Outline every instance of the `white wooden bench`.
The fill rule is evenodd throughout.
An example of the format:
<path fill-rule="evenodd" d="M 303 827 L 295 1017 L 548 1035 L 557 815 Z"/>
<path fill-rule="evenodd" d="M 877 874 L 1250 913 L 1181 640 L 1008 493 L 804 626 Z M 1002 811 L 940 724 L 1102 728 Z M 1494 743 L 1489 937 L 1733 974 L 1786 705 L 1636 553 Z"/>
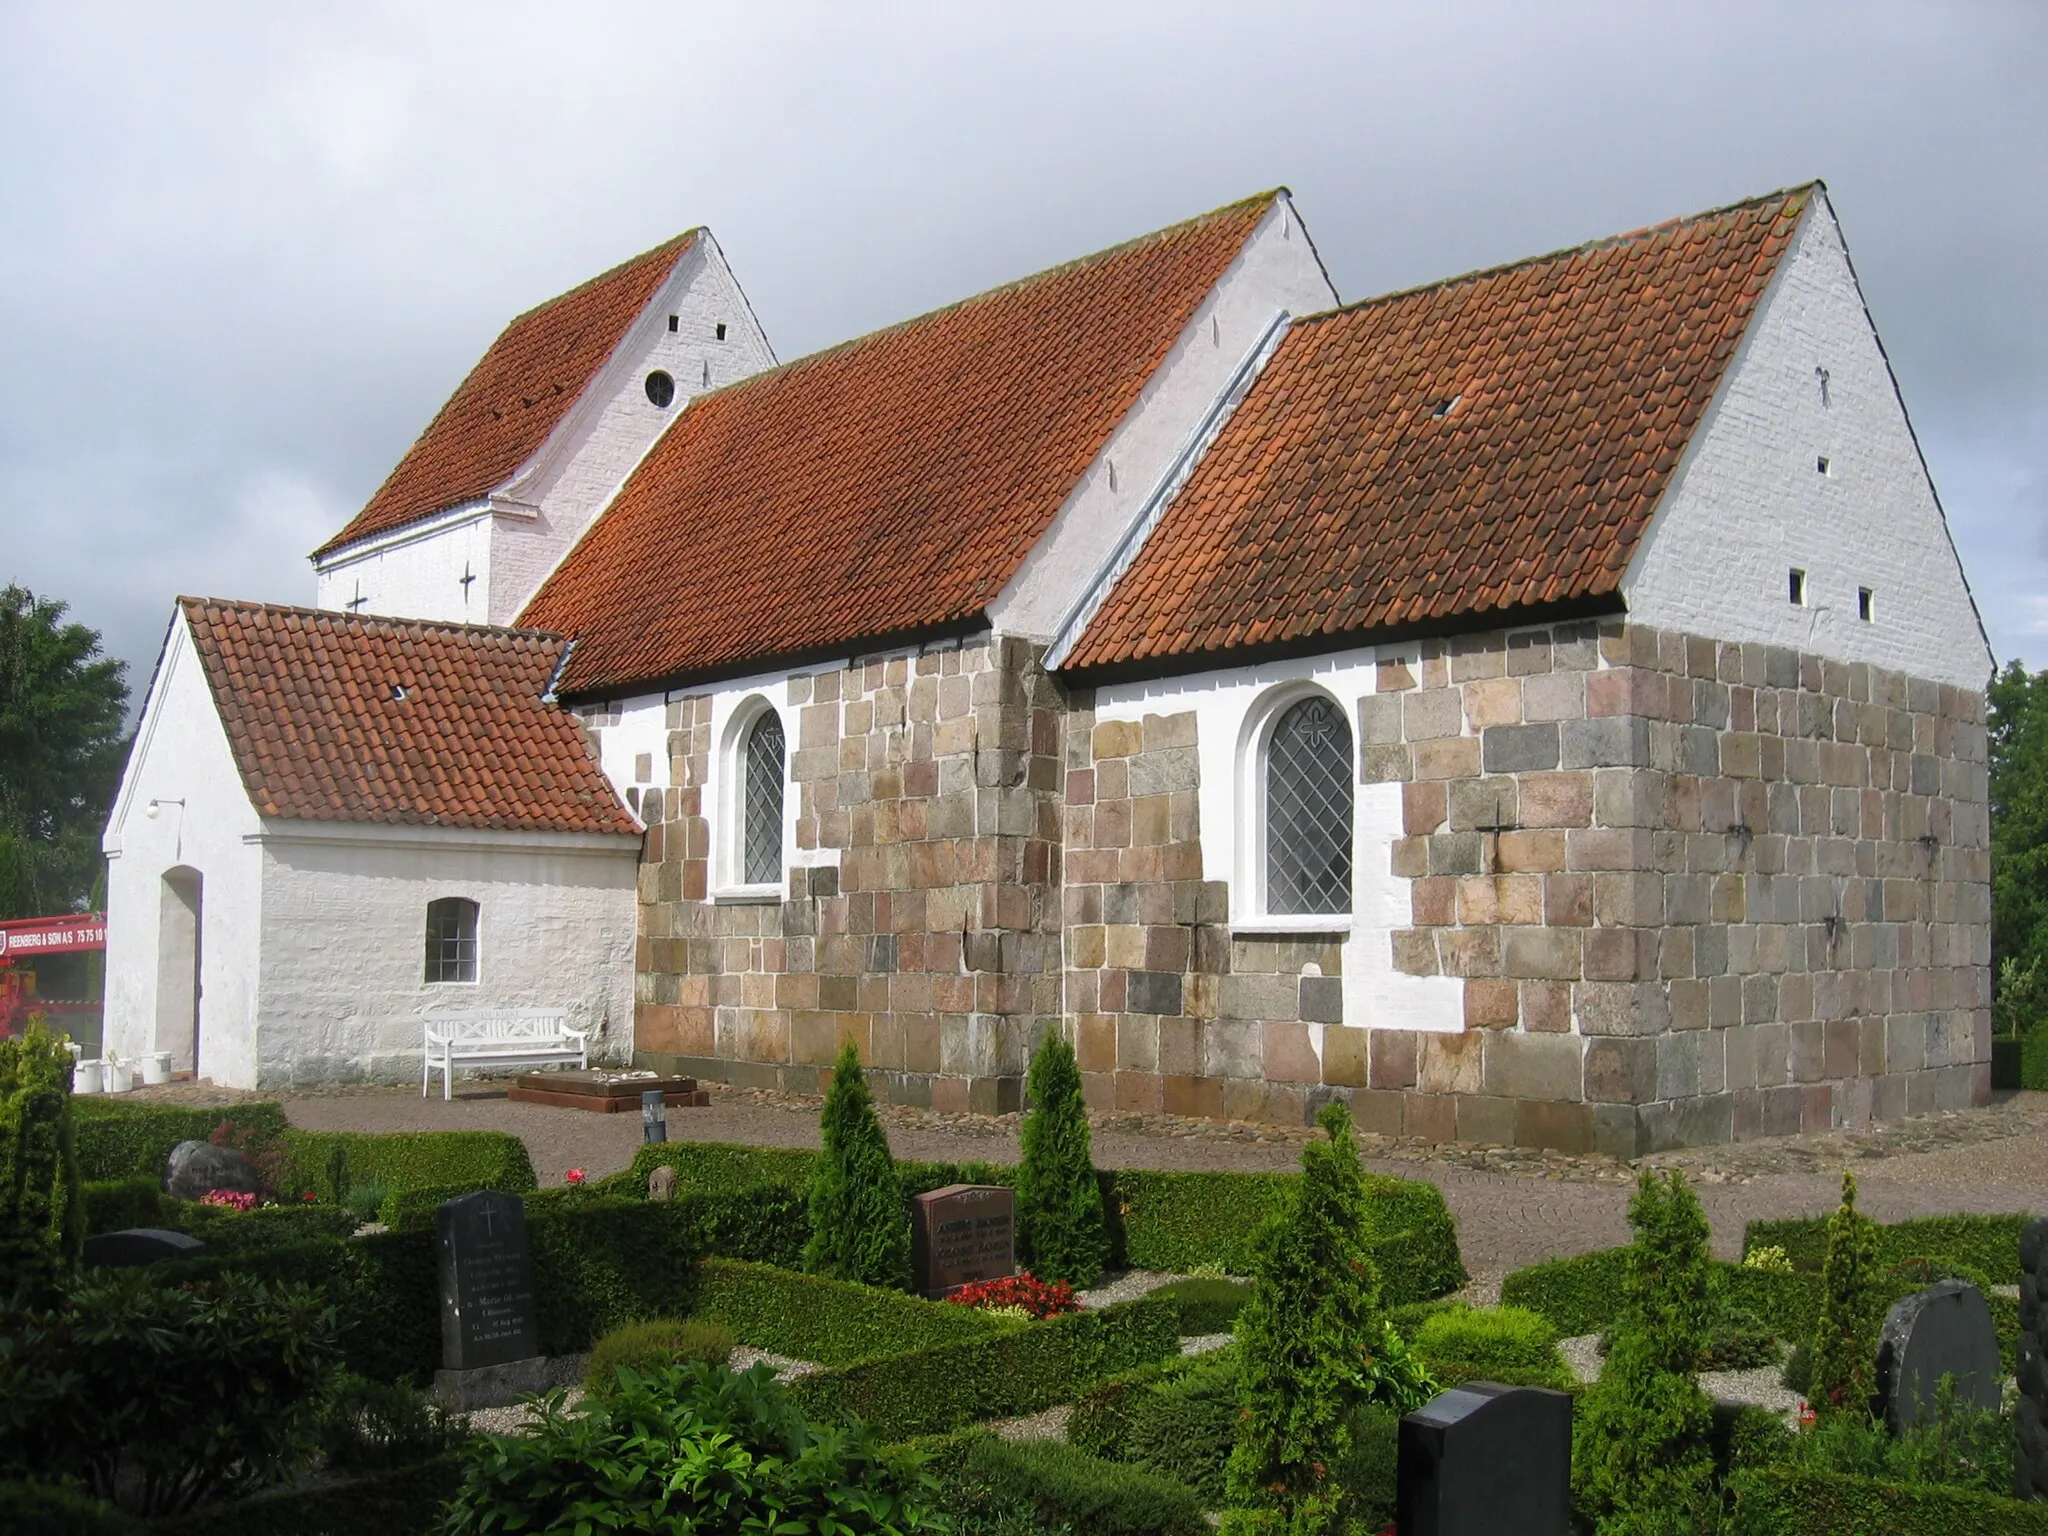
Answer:
<path fill-rule="evenodd" d="M 424 1013 L 424 1050 L 422 1097 L 427 1096 L 433 1071 L 440 1069 L 444 1079 L 444 1100 L 452 1098 L 452 1074 L 456 1067 L 520 1067 L 571 1063 L 587 1069 L 589 1032 L 570 1028 L 566 1013 L 536 1009 L 466 1010 L 432 1007 Z"/>

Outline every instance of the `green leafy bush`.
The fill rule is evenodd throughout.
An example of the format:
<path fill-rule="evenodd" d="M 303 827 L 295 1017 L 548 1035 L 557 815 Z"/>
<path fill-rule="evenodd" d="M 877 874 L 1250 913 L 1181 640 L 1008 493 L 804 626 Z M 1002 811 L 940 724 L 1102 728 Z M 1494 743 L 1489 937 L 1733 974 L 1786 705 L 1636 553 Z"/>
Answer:
<path fill-rule="evenodd" d="M 1021 1326 L 962 1308 L 951 1309 L 963 1317 L 979 1317 L 996 1332 L 914 1352 L 865 1360 L 802 1378 L 791 1389 L 814 1417 L 842 1421 L 858 1418 L 887 1441 L 943 1433 L 979 1421 L 1029 1413 L 1073 1400 L 1093 1384 L 1115 1373 L 1178 1353 L 1177 1316 L 1171 1307 L 1144 1299 Z"/>
<path fill-rule="evenodd" d="M 16 1307 L 0 1319 L 0 1336 L 11 1341 L 0 1361 L 0 1466 L 14 1474 L 58 1475 L 145 1514 L 176 1513 L 204 1500 L 229 1497 L 291 1474 L 313 1451 L 318 1389 L 336 1354 L 334 1314 L 306 1287 L 270 1286 L 236 1275 L 205 1284 L 171 1285 L 145 1269 L 101 1272 L 73 1284 L 54 1308 Z"/>
<path fill-rule="evenodd" d="M 1874 1388 L 1876 1333 L 1881 1319 L 1874 1224 L 1855 1209 L 1856 1190 L 1853 1174 L 1844 1172 L 1841 1205 L 1829 1224 L 1829 1244 L 1822 1272 L 1823 1300 L 1811 1345 L 1809 1400 L 1818 1413 L 1843 1412 L 1867 1416 Z"/>
<path fill-rule="evenodd" d="M 42 1482 L 0 1481 L 0 1527 L 13 1536 L 144 1536 L 141 1523 L 114 1506 L 69 1487 Z"/>
<path fill-rule="evenodd" d="M 1225 1349 L 1195 1357 L 1187 1370 L 1165 1377 L 1140 1394 L 1131 1423 L 1127 1457 L 1145 1469 L 1193 1490 L 1209 1508 L 1222 1505 L 1226 1496 L 1226 1472 L 1237 1435 L 1243 1376 L 1236 1349 Z"/>
<path fill-rule="evenodd" d="M 834 1367 L 1013 1332 L 1017 1324 L 982 1311 L 770 1266 L 707 1258 L 701 1263 L 693 1315 L 726 1325 L 741 1342 L 777 1354 Z"/>
<path fill-rule="evenodd" d="M 1533 1312 L 1504 1306 L 1486 1309 L 1451 1308 L 1435 1312 L 1424 1320 L 1414 1336 L 1413 1349 L 1437 1382 L 1447 1387 L 1476 1379 L 1516 1386 L 1538 1386 L 1570 1391 L 1577 1381 L 1557 1350 L 1558 1335 L 1546 1319 Z"/>
<path fill-rule="evenodd" d="M 1057 1031 L 1047 1033 L 1031 1061 L 1027 1086 L 1032 1107 L 1021 1129 L 1021 1158 L 1016 1177 L 1015 1217 L 1020 1257 L 1038 1277 L 1085 1288 L 1099 1280 L 1109 1254 L 1102 1188 L 1091 1156 L 1091 1136 L 1074 1049 Z"/>
<path fill-rule="evenodd" d="M 326 1468 L 335 1473 L 383 1472 L 441 1458 L 468 1437 L 467 1420 L 451 1414 L 408 1384 L 375 1381 L 341 1370 L 328 1381 L 319 1403 L 317 1441 Z"/>
<path fill-rule="evenodd" d="M 1583 1397 L 1574 1424 L 1572 1474 L 1574 1507 L 1602 1529 L 1630 1530 L 1705 1508 L 1712 1496 L 1711 1405 L 1692 1379 L 1716 1305 L 1706 1218 L 1681 1174 L 1671 1173 L 1661 1180 L 1644 1169 L 1628 1211 L 1636 1239 L 1629 1249 L 1620 1311 L 1601 1376 Z"/>
<path fill-rule="evenodd" d="M 85 1232 L 71 1109 L 71 1060 L 60 1039 L 45 1028 L 32 1027 L 22 1035 L 0 1039 L 0 1295 L 18 1289 L 47 1298 L 78 1266 Z"/>
<path fill-rule="evenodd" d="M 1336 1523 L 1344 1491 L 1336 1473 L 1350 1449 L 1352 1413 L 1378 1389 L 1412 1388 L 1413 1382 L 1381 1382 L 1380 1358 L 1399 1342 L 1380 1310 L 1378 1279 L 1366 1247 L 1365 1190 L 1348 1108 L 1333 1102 L 1318 1117 L 1325 1137 L 1303 1148 L 1303 1170 L 1283 1218 L 1265 1224 L 1254 1250 L 1255 1295 L 1237 1317 L 1238 1355 L 1243 1376 L 1241 1429 L 1227 1470 L 1228 1492 L 1238 1524 L 1249 1529 L 1324 1530 Z"/>
<path fill-rule="evenodd" d="M 1770 1467 L 1736 1473 L 1729 1481 L 1731 1536 L 1934 1536 L 2048 1536 L 2048 1507 L 1941 1485 L 1913 1484 L 1817 1472 L 1795 1467 Z"/>
<path fill-rule="evenodd" d="M 1201 1501 L 1189 1489 L 1134 1467 L 1097 1458 L 1070 1445 L 1049 1441 L 1009 1443 L 975 1430 L 933 1446 L 935 1467 L 939 1470 L 944 1508 L 962 1531 L 1067 1531 L 1094 1536 L 1208 1536 Z"/>
<path fill-rule="evenodd" d="M 459 1481 L 459 1466 L 453 1455 L 304 1489 L 274 1490 L 229 1504 L 213 1504 L 181 1516 L 150 1523 L 150 1536 L 370 1536 L 427 1536 L 441 1527 L 442 1508 Z"/>
<path fill-rule="evenodd" d="M 1125 1459 L 1136 1415 L 1143 1410 L 1143 1397 L 1149 1387 L 1192 1370 L 1196 1361 L 1176 1354 L 1107 1376 L 1077 1396 L 1066 1422 L 1067 1441 L 1096 1456 L 1111 1459 Z"/>
<path fill-rule="evenodd" d="M 944 1530 L 935 1506 L 936 1485 L 915 1451 L 878 1449 L 861 1428 L 823 1429 L 808 1422 L 763 1366 L 737 1376 L 719 1367 L 699 1364 L 620 1374 L 614 1389 L 568 1410 L 559 1391 L 540 1401 L 538 1422 L 523 1435 L 486 1437 L 463 1451 L 463 1477 L 443 1529 L 451 1536 L 507 1530 L 543 1531 L 830 1531 L 840 1536 Z"/>
<path fill-rule="evenodd" d="M 125 1096 L 93 1096 L 74 1100 L 73 1113 L 81 1178 L 98 1181 L 145 1175 L 160 1181 L 171 1150 L 183 1140 L 207 1141 L 224 1117 L 221 1109 L 130 1102 Z M 238 1126 L 281 1137 L 288 1129 L 282 1105 L 267 1101 L 252 1101 L 235 1105 L 233 1115 Z"/>
<path fill-rule="evenodd" d="M 301 1204 L 261 1207 L 246 1212 L 194 1203 L 174 1202 L 176 1209 L 169 1219 L 173 1225 L 204 1242 L 210 1255 L 228 1256 L 280 1245 L 349 1237 L 359 1224 L 351 1213 L 331 1206 Z"/>
<path fill-rule="evenodd" d="M 162 1193 L 159 1179 L 146 1175 L 134 1175 L 127 1178 L 84 1182 L 81 1186 L 82 1215 L 86 1236 L 141 1227 L 163 1227 L 170 1222 L 169 1210 L 175 1203 Z"/>
<path fill-rule="evenodd" d="M 611 1389 L 623 1367 L 644 1375 L 661 1366 L 698 1363 L 724 1366 L 737 1342 L 732 1330 L 719 1321 L 702 1319 L 655 1319 L 629 1324 L 613 1330 L 597 1341 L 591 1350 L 585 1380 L 585 1391 L 592 1394 Z"/>
<path fill-rule="evenodd" d="M 810 1237 L 804 1249 L 804 1269 L 829 1278 L 907 1289 L 910 1281 L 910 1233 L 905 1200 L 883 1129 L 875 1114 L 856 1046 L 848 1039 L 837 1057 L 820 1119 L 821 1150 L 809 1186 Z"/>
<path fill-rule="evenodd" d="M 1872 1415 L 1843 1413 L 1824 1415 L 1807 1431 L 1792 1437 L 1778 1464 L 1816 1472 L 1882 1479 L 1900 1483 L 1937 1484 L 2005 1496 L 2012 1489 L 2015 1428 L 2011 1416 L 1982 1411 L 1959 1397 L 1952 1377 L 1940 1382 L 1933 1412 L 1919 1423 L 1896 1435 Z"/>
<path fill-rule="evenodd" d="M 1190 1278 L 1161 1287 L 1150 1294 L 1158 1299 L 1170 1302 L 1179 1309 L 1183 1335 L 1208 1335 L 1232 1331 L 1238 1314 L 1249 1299 L 1253 1288 L 1249 1283 L 1224 1279 L 1198 1279 Z"/>

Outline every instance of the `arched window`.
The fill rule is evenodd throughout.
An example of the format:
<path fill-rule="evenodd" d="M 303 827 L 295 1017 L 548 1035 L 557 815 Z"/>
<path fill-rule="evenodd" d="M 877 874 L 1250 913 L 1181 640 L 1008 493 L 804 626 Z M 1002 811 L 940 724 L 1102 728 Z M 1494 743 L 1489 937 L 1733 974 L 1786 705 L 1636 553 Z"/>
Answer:
<path fill-rule="evenodd" d="M 1264 767 L 1265 910 L 1271 916 L 1348 914 L 1351 910 L 1353 824 L 1352 737 L 1345 716 L 1335 701 L 1313 694 L 1284 709 L 1268 735 Z"/>
<path fill-rule="evenodd" d="M 474 983 L 477 978 L 477 947 L 478 903 L 465 898 L 451 897 L 432 900 L 427 907 L 425 942 L 425 980 L 429 983 Z"/>
<path fill-rule="evenodd" d="M 782 877 L 785 759 L 785 735 L 779 715 L 771 708 L 763 710 L 745 737 L 743 754 L 741 869 L 744 882 L 751 885 L 779 884 Z"/>

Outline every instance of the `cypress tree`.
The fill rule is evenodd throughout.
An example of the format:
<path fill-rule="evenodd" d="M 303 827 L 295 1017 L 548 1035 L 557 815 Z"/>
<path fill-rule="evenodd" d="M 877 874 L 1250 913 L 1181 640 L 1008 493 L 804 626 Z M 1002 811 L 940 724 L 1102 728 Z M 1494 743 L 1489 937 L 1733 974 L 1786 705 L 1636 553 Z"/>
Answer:
<path fill-rule="evenodd" d="M 1621 1306 L 1600 1378 L 1583 1399 L 1575 1421 L 1572 1466 L 1575 1506 L 1604 1532 L 1678 1528 L 1683 1518 L 1707 1510 L 1713 1500 L 1710 1403 L 1693 1376 L 1716 1304 L 1716 1277 L 1708 1247 L 1708 1224 L 1695 1195 L 1676 1171 L 1662 1181 L 1644 1169 L 1628 1211 L 1634 1233 Z"/>
<path fill-rule="evenodd" d="M 812 1232 L 802 1256 L 805 1269 L 816 1275 L 907 1290 L 910 1283 L 910 1237 L 907 1208 L 884 1130 L 876 1116 L 856 1046 L 849 1039 L 838 1056 L 821 1115 L 821 1152 L 808 1190 Z"/>
<path fill-rule="evenodd" d="M 1031 1063 L 1027 1084 L 1032 1105 L 1021 1132 L 1022 1157 L 1015 1188 L 1017 1226 L 1023 1257 L 1036 1277 L 1086 1288 L 1099 1280 L 1109 1252 L 1101 1188 L 1091 1156 L 1091 1138 L 1074 1049 L 1059 1033 L 1047 1033 Z"/>
<path fill-rule="evenodd" d="M 1304 1148 L 1302 1174 L 1283 1213 L 1261 1230 L 1256 1241 L 1253 1295 L 1238 1316 L 1236 1329 L 1242 1366 L 1240 1429 L 1226 1472 L 1232 1509 L 1226 1516 L 1226 1530 L 1312 1536 L 1335 1528 L 1343 1492 L 1334 1473 L 1351 1447 L 1350 1419 L 1369 1394 L 1375 1356 L 1387 1332 L 1379 1305 L 1379 1278 L 1366 1246 L 1364 1182 L 1347 1106 L 1333 1102 L 1317 1118 L 1326 1138 Z"/>
<path fill-rule="evenodd" d="M 22 1036 L 0 1040 L 0 1294 L 15 1292 L 40 1302 L 78 1263 L 82 1253 L 83 1227 L 71 1110 L 71 1060 L 61 1040 L 35 1023 Z"/>
<path fill-rule="evenodd" d="M 1823 1268 L 1822 1307 L 1810 1351 L 1811 1369 L 1808 1398 L 1817 1413 L 1852 1411 L 1867 1415 L 1874 1392 L 1877 1256 L 1873 1222 L 1857 1210 L 1854 1175 L 1844 1171 L 1842 1201 L 1828 1222 L 1829 1241 Z"/>

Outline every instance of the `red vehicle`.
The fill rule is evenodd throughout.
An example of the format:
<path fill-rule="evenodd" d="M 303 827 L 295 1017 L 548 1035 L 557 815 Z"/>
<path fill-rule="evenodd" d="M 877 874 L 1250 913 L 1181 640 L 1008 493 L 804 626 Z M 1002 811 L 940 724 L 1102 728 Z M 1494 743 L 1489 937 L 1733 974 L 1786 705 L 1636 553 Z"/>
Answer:
<path fill-rule="evenodd" d="M 44 1014 L 60 1029 L 65 1018 L 78 1015 L 98 1016 L 104 1007 L 100 1001 L 47 999 L 38 996 L 33 962 L 38 956 L 106 949 L 106 922 L 103 914 L 73 914 L 68 916 L 0 921 L 0 1036 L 21 1033 L 31 1012 Z"/>

